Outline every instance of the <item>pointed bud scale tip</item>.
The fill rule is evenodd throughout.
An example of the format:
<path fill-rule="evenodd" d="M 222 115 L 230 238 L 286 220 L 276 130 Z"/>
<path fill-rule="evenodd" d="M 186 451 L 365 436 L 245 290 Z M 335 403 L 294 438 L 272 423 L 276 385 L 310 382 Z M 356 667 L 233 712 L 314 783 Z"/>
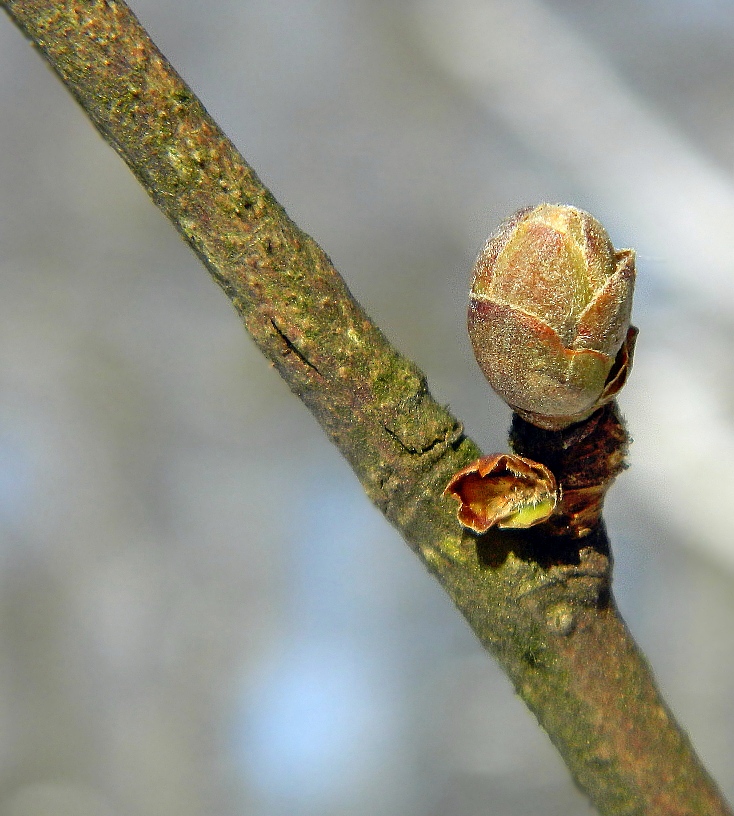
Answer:
<path fill-rule="evenodd" d="M 558 430 L 584 419 L 613 398 L 625 383 L 631 364 L 637 330 L 630 326 L 636 260 L 632 249 L 615 250 L 603 226 L 589 214 L 571 206 L 543 204 L 516 212 L 487 240 L 474 265 L 469 308 L 469 334 L 478 363 L 495 392 L 526 420 L 548 430 Z"/>

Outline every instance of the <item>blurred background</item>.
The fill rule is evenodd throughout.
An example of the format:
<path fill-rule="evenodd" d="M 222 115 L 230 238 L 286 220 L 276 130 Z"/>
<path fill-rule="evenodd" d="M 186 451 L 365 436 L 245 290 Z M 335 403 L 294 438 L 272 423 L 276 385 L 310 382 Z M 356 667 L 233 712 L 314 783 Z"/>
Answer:
<path fill-rule="evenodd" d="M 336 450 L 251 344 L 226 298 L 9 20 L 1 16 L 0 35 L 0 812 L 4 816 L 286 816 L 336 815 L 575 816 L 592 812 L 548 740 L 436 584 L 365 497 Z M 634 373 L 620 400 L 634 439 L 630 466 L 609 495 L 606 514 L 616 561 L 616 594 L 623 614 L 654 668 L 665 697 L 726 794 L 734 799 L 734 548 L 728 514 L 734 503 L 734 5 L 723 0 L 619 0 L 615 4 L 560 0 L 218 0 L 212 3 L 132 0 L 144 26 L 295 220 L 324 246 L 365 308 L 397 346 L 425 370 L 435 398 L 450 405 L 485 451 L 505 450 L 509 412 L 494 398 L 474 362 L 464 329 L 469 269 L 488 232 L 521 205 L 547 200 L 587 208 L 606 225 L 616 246 L 637 248 L 639 274 L 634 319 L 640 330 Z"/>

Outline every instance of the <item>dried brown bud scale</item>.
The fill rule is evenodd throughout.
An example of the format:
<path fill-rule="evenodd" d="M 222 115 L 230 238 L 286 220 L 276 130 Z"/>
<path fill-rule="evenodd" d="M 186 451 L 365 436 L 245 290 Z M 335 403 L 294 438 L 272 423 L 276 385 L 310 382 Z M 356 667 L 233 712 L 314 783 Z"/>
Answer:
<path fill-rule="evenodd" d="M 525 529 L 545 521 L 552 515 L 557 503 L 557 488 L 554 476 L 543 464 L 516 455 L 506 454 L 493 454 L 479 459 L 457 472 L 446 487 L 444 494 L 460 502 L 457 515 L 462 525 L 478 533 L 484 533 L 494 526 L 503 529 Z"/>
<path fill-rule="evenodd" d="M 560 499 L 546 529 L 550 534 L 582 539 L 595 530 L 599 524 L 605 496 L 617 475 L 626 467 L 625 460 L 630 440 L 615 402 L 607 405 L 587 420 L 558 432 L 545 430 L 515 415 L 510 435 L 511 448 L 519 455 L 541 459 L 553 473 L 559 485 Z"/>

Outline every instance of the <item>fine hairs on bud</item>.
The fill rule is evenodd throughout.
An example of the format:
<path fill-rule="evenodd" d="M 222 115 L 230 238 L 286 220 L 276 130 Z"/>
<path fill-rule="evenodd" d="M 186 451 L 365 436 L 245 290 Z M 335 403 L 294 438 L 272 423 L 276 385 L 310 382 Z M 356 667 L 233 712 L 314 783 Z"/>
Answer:
<path fill-rule="evenodd" d="M 470 338 L 478 363 L 493 389 L 512 409 L 526 420 L 548 430 L 558 430 L 584 419 L 614 398 L 628 377 L 637 330 L 629 326 L 635 277 L 635 258 L 633 250 L 615 250 L 603 226 L 588 213 L 570 206 L 543 204 L 515 212 L 488 240 L 474 263 L 468 322 Z"/>

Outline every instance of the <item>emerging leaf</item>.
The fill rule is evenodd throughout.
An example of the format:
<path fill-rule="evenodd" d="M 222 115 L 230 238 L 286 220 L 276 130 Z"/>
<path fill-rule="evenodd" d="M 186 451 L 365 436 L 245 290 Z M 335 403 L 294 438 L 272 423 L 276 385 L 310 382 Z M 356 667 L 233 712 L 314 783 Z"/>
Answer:
<path fill-rule="evenodd" d="M 546 521 L 552 514 L 557 504 L 557 488 L 554 476 L 544 465 L 519 456 L 507 454 L 494 454 L 479 459 L 457 472 L 446 487 L 444 494 L 452 497 L 460 502 L 457 517 L 462 525 L 478 533 L 485 533 L 493 526 L 500 528 L 524 529 Z"/>

